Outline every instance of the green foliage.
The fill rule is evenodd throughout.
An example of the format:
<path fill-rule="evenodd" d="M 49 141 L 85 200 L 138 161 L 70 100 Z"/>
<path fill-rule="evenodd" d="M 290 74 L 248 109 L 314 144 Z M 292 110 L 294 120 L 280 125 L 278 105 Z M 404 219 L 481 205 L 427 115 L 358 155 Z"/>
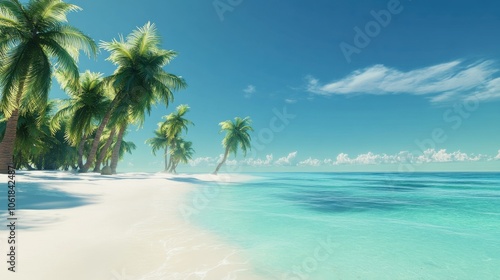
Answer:
<path fill-rule="evenodd" d="M 168 146 L 169 141 L 168 140 L 166 131 L 161 129 L 161 127 L 154 131 L 155 137 L 147 139 L 146 144 L 150 145 L 152 149 L 152 152 L 155 156 L 157 151 L 167 148 Z M 162 123 L 158 124 L 161 125 L 161 124 Z"/>
<path fill-rule="evenodd" d="M 51 133 L 50 127 L 50 123 L 55 102 L 49 102 L 43 112 L 43 113 L 27 111 L 20 115 L 16 133 L 16 142 L 14 148 L 14 163 L 17 169 L 22 168 L 44 170 L 52 170 L 76 168 L 77 156 L 76 148 L 69 143 L 65 137 L 65 133 L 67 122 L 63 122 L 60 128 Z M 5 132 L 6 120 L 4 116 L 0 121 L 0 140 Z"/>
<path fill-rule="evenodd" d="M 186 141 L 179 137 L 174 140 L 176 143 L 173 149 L 171 149 L 170 153 L 173 159 L 174 166 L 177 166 L 178 163 L 188 163 L 190 159 L 191 160 L 193 155 L 195 151 L 192 147 L 192 142 L 188 141 Z"/>
<path fill-rule="evenodd" d="M 236 117 L 234 121 L 228 120 L 220 123 L 221 132 L 226 132 L 226 136 L 224 138 L 222 142 L 223 147 L 231 153 L 235 155 L 237 154 L 238 148 L 242 150 L 245 156 L 247 151 L 251 149 L 251 137 L 249 132 L 254 130 L 251 126 L 251 118 L 247 117 L 243 119 Z"/>
<path fill-rule="evenodd" d="M 72 83 L 68 76 L 61 72 L 56 72 L 56 77 L 70 98 L 60 102 L 61 109 L 56 113 L 52 121 L 51 126 L 52 130 L 58 129 L 60 125 L 61 120 L 68 119 L 68 129 L 66 135 L 70 142 L 74 144 L 78 143 L 83 136 L 89 136 L 108 110 L 110 109 L 110 101 L 108 92 L 103 81 L 102 74 L 87 71 L 81 75 L 78 83 Z"/>
<path fill-rule="evenodd" d="M 166 72 L 163 68 L 176 56 L 176 52 L 169 50 L 164 50 L 160 48 L 160 39 L 154 24 L 148 23 L 146 25 L 134 31 L 126 37 L 126 41 L 122 36 L 119 40 L 114 40 L 110 42 L 101 42 L 101 47 L 110 53 L 110 56 L 106 59 L 118 67 L 108 81 L 117 93 L 116 97 L 119 101 L 113 113 L 114 123 L 129 123 L 130 121 L 137 122 L 141 127 L 145 118 L 145 113 L 150 113 L 153 105 L 160 102 L 168 106 L 174 99 L 173 91 L 180 89 L 185 88 L 186 84 L 183 78 Z"/>
<path fill-rule="evenodd" d="M 79 10 L 77 6 L 65 3 L 60 0 L 32 0 L 24 5 L 16 0 L 2 0 L 0 4 L 0 62 L 0 83 L 2 87 L 0 110 L 8 119 L 13 111 L 18 108 L 23 112 L 28 110 L 39 111 L 43 110 L 47 102 L 49 90 L 51 86 L 52 68 L 54 61 L 58 71 L 64 72 L 70 81 L 77 82 L 79 73 L 76 63 L 80 49 L 89 55 L 97 53 L 97 46 L 92 39 L 77 29 L 67 24 L 66 13 Z"/>

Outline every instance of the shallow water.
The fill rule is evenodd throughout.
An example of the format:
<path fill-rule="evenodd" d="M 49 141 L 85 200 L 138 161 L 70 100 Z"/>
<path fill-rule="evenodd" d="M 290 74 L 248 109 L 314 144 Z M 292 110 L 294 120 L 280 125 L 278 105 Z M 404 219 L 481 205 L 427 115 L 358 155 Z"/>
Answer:
<path fill-rule="evenodd" d="M 216 233 L 224 240 L 240 248 L 263 279 L 500 279 L 500 173 L 424 173 L 402 174 L 346 173 L 275 173 L 271 174 L 258 174 L 261 179 L 241 184 L 227 184 L 215 186 L 219 191 L 209 199 L 208 205 L 192 218 L 195 223 Z"/>

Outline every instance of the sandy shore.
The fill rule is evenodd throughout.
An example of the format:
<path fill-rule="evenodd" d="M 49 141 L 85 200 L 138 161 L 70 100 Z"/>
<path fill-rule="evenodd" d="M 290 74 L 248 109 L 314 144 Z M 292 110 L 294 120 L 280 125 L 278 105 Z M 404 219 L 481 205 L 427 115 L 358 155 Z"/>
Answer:
<path fill-rule="evenodd" d="M 202 175 L 173 177 L 163 174 L 122 174 L 114 178 L 91 174 L 71 174 L 42 172 L 18 174 L 17 183 L 19 191 L 30 192 L 30 184 L 77 196 L 84 201 L 81 206 L 51 210 L 17 210 L 18 222 L 17 237 L 18 244 L 16 273 L 9 272 L 7 263 L 2 260 L 0 267 L 0 279 L 46 280 L 128 280 L 153 279 L 260 279 L 251 272 L 250 265 L 239 253 L 238 249 L 224 244 L 214 235 L 192 225 L 186 217 L 192 212 L 203 206 L 202 202 L 187 199 L 190 191 L 199 191 L 193 182 L 203 185 L 204 181 L 218 180 L 222 183 L 248 179 L 241 175 L 221 176 Z M 1 227 L 0 232 L 0 252 L 6 260 L 7 234 L 6 227 Z M 5 224 L 6 214 L 1 217 Z"/>

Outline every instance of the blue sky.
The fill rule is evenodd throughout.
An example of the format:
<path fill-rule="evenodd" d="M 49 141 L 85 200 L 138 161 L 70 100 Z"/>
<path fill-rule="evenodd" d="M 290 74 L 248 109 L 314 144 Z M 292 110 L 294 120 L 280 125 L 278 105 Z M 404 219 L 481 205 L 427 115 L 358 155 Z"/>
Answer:
<path fill-rule="evenodd" d="M 194 161 L 179 170 L 200 172 L 211 171 L 222 153 L 218 122 L 240 116 L 253 118 L 254 151 L 246 157 L 229 158 L 229 171 L 413 171 L 499 170 L 500 165 L 500 71 L 499 2 L 483 1 L 479 5 L 466 1 L 325 1 L 222 0 L 218 1 L 154 0 L 90 1 L 74 0 L 84 10 L 69 16 L 70 22 L 97 40 L 108 41 L 150 21 L 156 24 L 163 39 L 163 48 L 175 50 L 180 54 L 165 70 L 185 77 L 190 87 L 176 93 L 175 103 L 167 109 L 160 104 L 147 119 L 143 128 L 131 127 L 126 139 L 134 142 L 138 148 L 118 165 L 121 171 L 160 171 L 163 165 L 161 156 L 154 157 L 144 141 L 151 136 L 162 116 L 172 112 L 178 104 L 189 104 L 191 111 L 188 116 L 195 124 L 185 137 L 193 142 L 196 153 Z M 81 69 L 111 74 L 115 67 L 105 60 L 108 54 L 103 51 L 96 60 L 81 59 Z M 56 84 L 51 97 L 65 97 Z"/>

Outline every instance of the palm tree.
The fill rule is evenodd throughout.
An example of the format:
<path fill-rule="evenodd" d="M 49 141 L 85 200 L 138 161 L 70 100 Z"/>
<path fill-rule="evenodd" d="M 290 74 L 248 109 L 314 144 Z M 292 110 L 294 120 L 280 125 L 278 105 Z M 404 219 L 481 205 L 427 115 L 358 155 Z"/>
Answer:
<path fill-rule="evenodd" d="M 120 147 L 123 135 L 130 122 L 137 122 L 141 128 L 145 118 L 145 111 L 149 114 L 153 105 L 160 102 L 168 106 L 174 99 L 172 91 L 183 88 L 187 85 L 182 78 L 166 72 L 163 68 L 177 55 L 175 51 L 160 49 L 160 38 L 157 34 L 154 24 L 147 23 L 146 25 L 134 31 L 124 39 L 101 43 L 101 47 L 111 53 L 107 60 L 118 66 L 116 70 L 110 78 L 110 83 L 117 93 L 112 103 L 111 113 L 113 118 L 121 120 L 114 121 L 119 124 L 118 137 L 111 161 L 112 172 L 116 173 Z M 96 148 L 92 147 L 89 158 L 95 157 Z M 100 137 L 99 129 L 94 141 Z"/>
<path fill-rule="evenodd" d="M 176 109 L 177 111 L 166 116 L 164 116 L 165 120 L 163 123 L 158 123 L 159 128 L 154 132 L 156 137 L 146 140 L 146 143 L 150 145 L 153 150 L 153 154 L 156 155 L 156 151 L 161 149 L 165 149 L 164 153 L 165 167 L 165 172 L 172 171 L 173 161 L 172 156 L 168 162 L 168 149 L 170 145 L 173 150 L 178 143 L 175 141 L 182 132 L 188 130 L 188 125 L 194 125 L 194 123 L 183 117 L 190 109 L 188 105 L 179 105 Z"/>
<path fill-rule="evenodd" d="M 107 152 L 110 148 L 114 140 L 116 131 L 116 128 L 112 128 L 110 132 L 108 133 L 108 137 L 105 137 L 106 140 L 102 146 L 100 144 L 98 151 L 98 156 L 94 165 L 94 169 L 93 172 L 100 172 L 101 168 L 100 167 L 104 160 Z"/>
<path fill-rule="evenodd" d="M 12 161 L 19 113 L 25 110 L 43 111 L 48 99 L 48 93 L 51 86 L 52 66 L 57 65 L 58 70 L 66 73 L 74 81 L 78 81 L 79 71 L 76 63 L 81 49 L 89 56 L 96 53 L 98 49 L 94 41 L 79 30 L 67 24 L 67 13 L 80 10 L 78 6 L 66 3 L 60 0 L 30 0 L 27 4 L 23 4 L 18 0 L 1 0 L 0 5 L 0 62 L 0 84 L 2 88 L 0 104 L 0 108 L 7 120 L 5 136 L 0 145 L 0 172 L 5 174 Z"/>
<path fill-rule="evenodd" d="M 221 132 L 225 131 L 226 135 L 223 140 L 222 144 L 225 149 L 225 152 L 222 161 L 218 165 L 216 169 L 213 174 L 217 174 L 220 168 L 225 162 L 229 154 L 232 153 L 236 156 L 238 148 L 240 148 L 246 156 L 247 150 L 251 150 L 251 143 L 250 145 L 251 137 L 248 132 L 254 129 L 250 126 L 251 122 L 251 118 L 247 117 L 243 119 L 236 117 L 234 121 L 228 120 L 220 123 L 221 128 Z"/>
<path fill-rule="evenodd" d="M 104 149 L 100 152 L 104 154 L 104 157 L 103 162 L 105 166 L 101 169 L 101 174 L 110 175 L 111 175 L 111 172 L 110 161 L 112 158 L 112 151 L 116 145 L 116 141 L 111 145 L 114 146 L 110 149 L 104 150 Z M 136 146 L 133 142 L 129 141 L 122 140 L 120 147 L 119 155 L 119 159 L 123 159 L 125 152 L 132 154 L 132 150 L 136 150 Z"/>
<path fill-rule="evenodd" d="M 166 135 L 166 130 L 161 128 L 161 123 L 159 123 L 159 127 L 155 132 L 154 130 L 155 137 L 147 139 L 146 144 L 150 145 L 152 148 L 152 152 L 154 156 L 158 150 L 165 149 L 164 155 L 165 165 L 165 170 L 163 171 L 167 172 L 168 170 L 168 149 L 169 141 Z"/>
<path fill-rule="evenodd" d="M 38 112 L 23 111 L 19 116 L 16 131 L 16 141 L 14 147 L 14 165 L 16 169 L 25 168 L 34 169 L 31 165 L 35 159 L 43 156 L 47 151 L 48 146 L 52 144 L 53 140 L 50 136 L 50 131 L 48 127 L 49 114 L 55 102 L 49 102 L 42 115 Z M 4 138 L 7 123 L 7 119 L 2 116 L 0 123 L 0 141 Z"/>
<path fill-rule="evenodd" d="M 178 106 L 175 113 L 172 113 L 165 117 L 165 122 L 161 125 L 161 129 L 166 133 L 166 137 L 168 141 L 168 145 L 170 145 L 172 149 L 175 149 L 176 143 L 174 140 L 184 131 L 187 132 L 189 125 L 194 125 L 194 123 L 183 117 L 190 109 L 188 105 L 183 104 Z M 173 164 L 172 157 L 165 171 L 172 171 Z M 167 153 L 167 151 L 164 152 Z"/>
<path fill-rule="evenodd" d="M 99 122 L 104 116 L 110 105 L 110 101 L 106 94 L 103 78 L 101 73 L 94 73 L 87 71 L 81 75 L 78 83 L 71 83 L 68 78 L 64 73 L 55 73 L 62 87 L 71 98 L 63 101 L 63 106 L 55 115 L 52 121 L 52 129 L 59 129 L 59 124 L 61 119 L 67 119 L 68 121 L 66 136 L 70 143 L 78 147 L 78 165 L 79 169 L 83 169 L 83 151 L 87 139 L 95 129 L 94 124 Z"/>
<path fill-rule="evenodd" d="M 49 101 L 42 115 L 38 112 L 25 111 L 19 116 L 18 125 L 16 132 L 16 140 L 14 150 L 15 159 L 14 164 L 16 169 L 23 168 L 45 170 L 67 169 L 75 167 L 77 162 L 77 155 L 76 148 L 70 145 L 65 136 L 67 121 L 63 121 L 60 128 L 52 132 L 50 128 L 51 114 L 55 105 L 56 101 Z M 6 122 L 5 117 L 0 123 L 0 140 L 5 132 Z"/>
<path fill-rule="evenodd" d="M 182 162 L 183 163 L 188 163 L 190 159 L 191 160 L 194 153 L 194 149 L 192 147 L 192 142 L 188 141 L 187 141 L 179 137 L 175 139 L 174 140 L 175 144 L 172 149 L 171 152 L 171 159 L 172 165 L 170 171 L 171 172 L 175 174 L 177 173 L 176 170 L 177 165 Z"/>

